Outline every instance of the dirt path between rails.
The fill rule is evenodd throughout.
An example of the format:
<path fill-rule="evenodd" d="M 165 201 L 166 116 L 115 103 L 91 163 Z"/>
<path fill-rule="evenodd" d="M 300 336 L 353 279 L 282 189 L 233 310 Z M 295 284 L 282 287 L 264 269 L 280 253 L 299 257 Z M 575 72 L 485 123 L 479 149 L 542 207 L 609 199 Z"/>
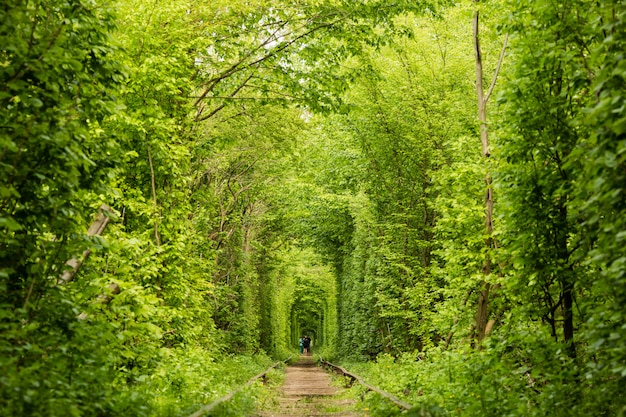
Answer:
<path fill-rule="evenodd" d="M 361 411 L 357 411 L 355 407 L 355 400 L 341 398 L 342 389 L 332 385 L 331 377 L 315 364 L 315 360 L 310 356 L 301 356 L 297 363 L 286 368 L 286 377 L 283 385 L 280 390 L 280 395 L 268 410 L 262 411 L 257 414 L 258 417 L 305 417 L 309 416 L 358 417 L 367 416 Z"/>

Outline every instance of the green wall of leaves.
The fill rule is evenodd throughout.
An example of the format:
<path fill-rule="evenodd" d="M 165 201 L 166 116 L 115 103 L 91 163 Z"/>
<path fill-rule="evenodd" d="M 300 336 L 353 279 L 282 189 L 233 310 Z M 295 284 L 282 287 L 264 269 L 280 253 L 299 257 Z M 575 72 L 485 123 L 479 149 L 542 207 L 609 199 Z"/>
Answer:
<path fill-rule="evenodd" d="M 313 351 L 348 363 L 373 382 L 414 404 L 419 415 L 625 415 L 624 272 L 624 39 L 625 5 L 619 0 L 408 2 L 329 0 L 188 3 L 184 1 L 6 0 L 0 8 L 0 414 L 20 416 L 186 415 L 237 386 L 273 361 L 297 353 L 297 338 L 305 333 L 313 337 Z M 485 84 L 497 79 L 486 112 L 492 154 L 482 157 L 477 110 L 473 22 L 477 17 Z M 485 178 L 492 178 L 495 197 L 493 234 L 485 230 Z M 101 235 L 85 234 L 102 204 L 110 206 L 109 223 Z M 487 306 L 488 337 L 481 341 L 476 316 L 481 307 Z M 393 413 L 376 398 L 368 398 L 372 415 Z M 76 273 L 60 281 L 72 257 L 83 263 Z M 235 408 L 255 407 L 252 400 Z"/>

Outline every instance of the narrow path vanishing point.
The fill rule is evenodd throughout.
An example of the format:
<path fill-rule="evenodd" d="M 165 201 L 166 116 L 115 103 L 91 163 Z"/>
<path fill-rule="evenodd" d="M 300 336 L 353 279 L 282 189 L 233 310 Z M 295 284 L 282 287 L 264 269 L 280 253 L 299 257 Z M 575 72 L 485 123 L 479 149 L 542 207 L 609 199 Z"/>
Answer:
<path fill-rule="evenodd" d="M 355 400 L 338 398 L 342 390 L 332 385 L 330 376 L 315 364 L 315 360 L 310 356 L 301 356 L 297 363 L 286 368 L 286 376 L 284 384 L 280 391 L 280 396 L 271 410 L 260 411 L 258 417 L 303 417 L 307 416 L 360 417 L 367 415 L 355 410 Z"/>

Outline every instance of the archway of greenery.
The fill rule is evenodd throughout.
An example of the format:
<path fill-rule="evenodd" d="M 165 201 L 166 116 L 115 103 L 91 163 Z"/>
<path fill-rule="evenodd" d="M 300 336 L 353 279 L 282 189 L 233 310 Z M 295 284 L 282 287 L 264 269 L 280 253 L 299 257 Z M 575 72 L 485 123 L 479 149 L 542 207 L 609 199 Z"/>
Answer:
<path fill-rule="evenodd" d="M 314 337 L 314 350 L 349 363 L 376 383 L 417 405 L 419 415 L 570 416 L 626 414 L 625 150 L 626 6 L 618 0 L 463 0 L 459 1 L 221 0 L 207 2 L 134 0 L 5 0 L 0 10 L 0 414 L 16 416 L 182 416 L 238 386 L 272 362 L 295 353 L 302 332 Z"/>

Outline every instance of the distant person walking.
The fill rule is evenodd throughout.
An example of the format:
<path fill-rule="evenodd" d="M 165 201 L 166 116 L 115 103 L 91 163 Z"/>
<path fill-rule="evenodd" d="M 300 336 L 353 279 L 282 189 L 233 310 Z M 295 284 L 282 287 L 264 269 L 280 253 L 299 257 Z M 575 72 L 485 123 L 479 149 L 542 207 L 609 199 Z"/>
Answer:
<path fill-rule="evenodd" d="M 299 346 L 301 356 L 303 354 L 304 344 L 304 337 L 301 336 L 299 339 Z"/>
<path fill-rule="evenodd" d="M 304 336 L 303 340 L 303 344 L 304 352 L 306 355 L 310 355 L 310 346 L 311 340 L 308 336 Z"/>

